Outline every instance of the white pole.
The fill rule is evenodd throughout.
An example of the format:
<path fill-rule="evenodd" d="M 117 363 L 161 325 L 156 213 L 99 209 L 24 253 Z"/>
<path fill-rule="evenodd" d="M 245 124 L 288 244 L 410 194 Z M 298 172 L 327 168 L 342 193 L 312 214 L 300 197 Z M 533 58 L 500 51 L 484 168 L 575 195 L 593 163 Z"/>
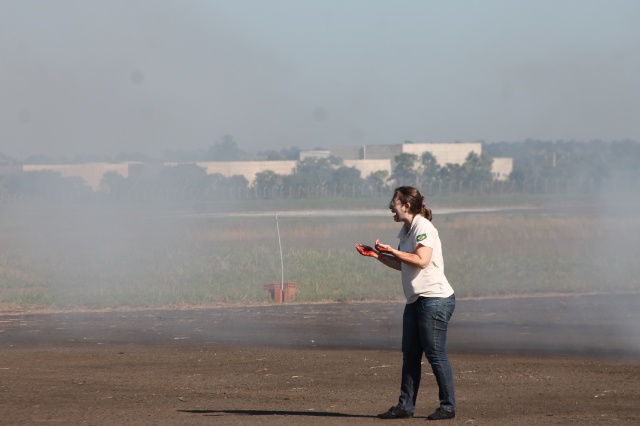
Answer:
<path fill-rule="evenodd" d="M 277 212 L 275 217 L 276 219 L 277 232 L 279 245 L 281 262 L 281 291 L 284 291 L 284 274 L 283 257 L 281 241 L 279 227 L 277 215 Z"/>

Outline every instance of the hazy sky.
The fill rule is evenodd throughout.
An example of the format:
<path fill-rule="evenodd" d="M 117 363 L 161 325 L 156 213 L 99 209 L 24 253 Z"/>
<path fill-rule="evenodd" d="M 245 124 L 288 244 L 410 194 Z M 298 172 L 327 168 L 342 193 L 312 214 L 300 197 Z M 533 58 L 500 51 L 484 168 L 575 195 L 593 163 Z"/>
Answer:
<path fill-rule="evenodd" d="M 21 159 L 32 154 L 72 157 L 81 153 L 114 156 L 121 152 L 142 152 L 156 157 L 167 149 L 188 151 L 207 148 L 226 134 L 232 135 L 241 148 L 249 152 L 295 146 L 309 148 L 341 145 L 464 141 L 518 141 L 529 137 L 544 140 L 640 139 L 640 0 L 443 0 L 437 1 L 379 0 L 0 0 L 0 153 Z"/>

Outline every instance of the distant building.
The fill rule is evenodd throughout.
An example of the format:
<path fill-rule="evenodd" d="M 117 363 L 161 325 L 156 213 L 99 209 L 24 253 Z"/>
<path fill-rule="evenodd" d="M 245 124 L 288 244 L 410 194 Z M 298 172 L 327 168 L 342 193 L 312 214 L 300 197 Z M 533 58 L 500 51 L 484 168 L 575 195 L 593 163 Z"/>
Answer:
<path fill-rule="evenodd" d="M 342 158 L 344 160 L 391 160 L 393 157 L 402 153 L 402 144 L 397 144 L 395 145 L 373 145 L 351 146 L 343 146 L 331 148 L 331 155 Z"/>
<path fill-rule="evenodd" d="M 344 166 L 357 168 L 364 178 L 377 171 L 386 171 L 390 176 L 394 167 L 394 157 L 403 153 L 415 154 L 420 158 L 424 152 L 431 152 L 440 166 L 448 164 L 462 164 L 471 152 L 481 155 L 482 147 L 481 143 L 431 143 L 421 144 L 369 145 L 335 147 L 328 150 L 300 151 L 300 161 L 309 158 L 325 158 L 331 155 L 342 158 Z M 115 172 L 126 178 L 151 178 L 158 175 L 163 167 L 186 163 L 171 162 L 162 164 L 132 163 L 88 163 L 84 164 L 4 166 L 0 167 L 0 174 L 44 170 L 55 171 L 66 177 L 81 177 L 95 191 L 99 190 L 101 181 L 106 172 Z M 189 162 L 205 169 L 207 174 L 219 173 L 224 176 L 243 175 L 252 186 L 257 173 L 270 170 L 279 175 L 291 175 L 297 171 L 297 160 L 281 161 L 204 162 Z M 494 158 L 492 172 L 495 180 L 506 180 L 513 170 L 513 160 L 509 158 Z"/>
<path fill-rule="evenodd" d="M 513 170 L 513 158 L 495 157 L 497 158 L 493 158 L 492 169 L 492 173 L 494 180 L 498 180 L 503 181 L 508 179 Z"/>
<path fill-rule="evenodd" d="M 392 170 L 392 161 L 389 159 L 373 159 L 371 160 L 344 160 L 343 164 L 347 167 L 353 167 L 360 171 L 362 178 L 366 178 L 371 174 L 378 171 L 386 171 L 390 177 Z"/>
<path fill-rule="evenodd" d="M 337 147 L 331 148 L 331 155 L 343 158 L 344 164 L 350 167 L 354 167 L 360 171 L 362 177 L 367 177 L 373 172 L 379 170 L 386 170 L 391 174 L 394 167 L 394 157 L 404 153 L 416 155 L 420 158 L 426 151 L 433 155 L 440 166 L 448 164 L 463 164 L 470 153 L 482 155 L 482 143 L 419 143 L 417 144 L 371 145 Z M 507 179 L 512 170 L 513 163 L 511 158 L 494 159 L 492 172 L 496 179 L 501 180 Z"/>
<path fill-rule="evenodd" d="M 327 150 L 309 150 L 307 151 L 300 151 L 299 154 L 299 160 L 302 161 L 307 158 L 326 158 L 332 155 L 333 155 L 331 151 Z"/>
<path fill-rule="evenodd" d="M 208 175 L 218 173 L 224 176 L 229 177 L 235 175 L 241 175 L 245 177 L 249 183 L 249 185 L 253 185 L 257 173 L 263 172 L 270 170 L 280 175 L 289 175 L 295 173 L 297 166 L 297 161 L 293 160 L 288 160 L 284 161 L 253 161 L 231 162 L 198 162 L 192 163 L 205 169 Z M 170 166 L 184 163 L 165 163 L 165 165 Z"/>
<path fill-rule="evenodd" d="M 426 151 L 433 155 L 440 166 L 444 166 L 447 164 L 463 164 L 470 153 L 476 153 L 479 157 L 482 153 L 482 143 L 435 143 L 431 144 L 403 144 L 403 153 L 415 154 L 420 158 Z"/>
<path fill-rule="evenodd" d="M 482 150 L 482 143 L 425 143 L 423 144 L 411 144 L 377 145 L 347 146 L 330 148 L 331 155 L 343 158 L 344 160 L 387 159 L 392 159 L 399 154 L 406 153 L 415 154 L 420 156 L 425 152 L 431 152 L 442 167 L 447 163 L 462 164 L 470 152 L 480 155 Z"/>

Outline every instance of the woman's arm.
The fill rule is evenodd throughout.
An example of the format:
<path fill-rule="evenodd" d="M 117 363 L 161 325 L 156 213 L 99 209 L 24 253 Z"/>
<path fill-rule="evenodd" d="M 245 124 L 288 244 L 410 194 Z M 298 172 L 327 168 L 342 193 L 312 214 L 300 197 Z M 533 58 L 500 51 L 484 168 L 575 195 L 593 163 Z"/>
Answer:
<path fill-rule="evenodd" d="M 377 239 L 375 247 L 378 252 L 392 255 L 397 260 L 406 264 L 423 269 L 427 267 L 431 259 L 433 253 L 433 249 L 420 244 L 416 248 L 413 254 L 397 250 L 388 245 L 382 244 Z"/>

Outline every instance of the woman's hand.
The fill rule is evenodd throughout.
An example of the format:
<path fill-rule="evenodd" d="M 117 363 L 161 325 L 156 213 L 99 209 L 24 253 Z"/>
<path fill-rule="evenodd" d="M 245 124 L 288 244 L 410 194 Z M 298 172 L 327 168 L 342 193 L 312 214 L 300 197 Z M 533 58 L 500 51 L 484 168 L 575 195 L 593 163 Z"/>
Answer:
<path fill-rule="evenodd" d="M 401 265 L 399 260 L 391 256 L 387 255 L 382 255 L 380 250 L 378 250 L 379 241 L 376 241 L 376 247 L 375 249 L 369 246 L 361 244 L 356 244 L 355 247 L 358 252 L 363 256 L 372 257 L 376 259 L 385 265 L 393 269 L 397 270 L 401 270 Z"/>
<path fill-rule="evenodd" d="M 371 257 L 378 258 L 379 254 L 371 247 L 366 245 L 360 244 L 356 244 L 355 247 L 356 249 L 361 255 Z"/>
<path fill-rule="evenodd" d="M 375 249 L 379 252 L 384 253 L 393 254 L 393 249 L 391 246 L 383 244 L 378 240 L 376 240 L 375 247 Z"/>

